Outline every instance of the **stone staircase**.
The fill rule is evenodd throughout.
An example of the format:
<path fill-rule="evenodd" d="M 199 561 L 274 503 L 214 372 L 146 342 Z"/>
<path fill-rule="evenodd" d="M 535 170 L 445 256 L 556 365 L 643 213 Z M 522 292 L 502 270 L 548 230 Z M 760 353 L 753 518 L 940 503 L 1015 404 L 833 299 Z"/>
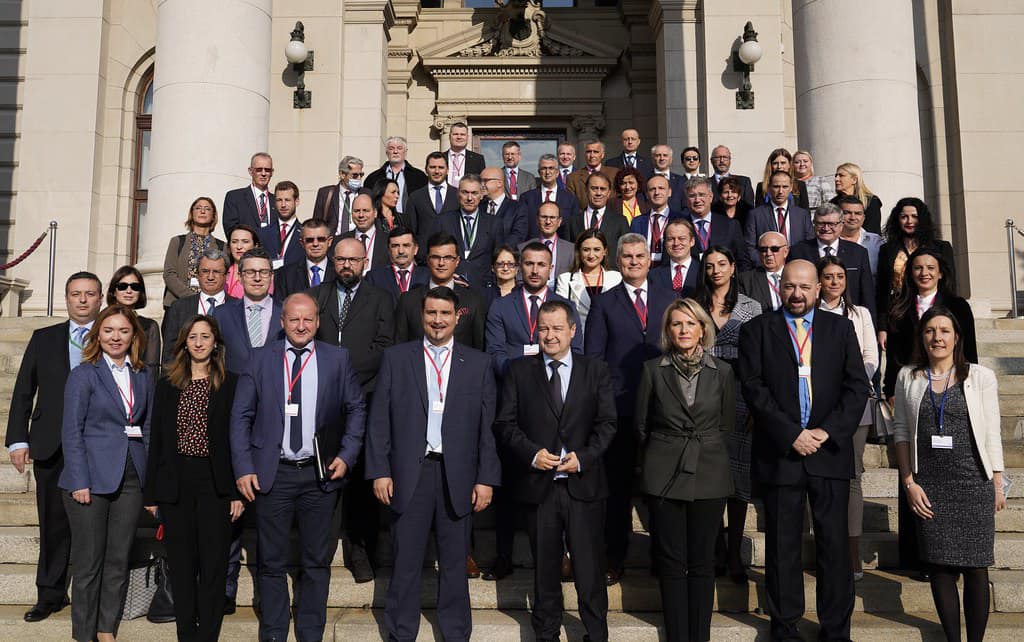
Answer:
<path fill-rule="evenodd" d="M 867 576 L 856 585 L 853 639 L 921 640 L 942 638 L 928 584 L 912 580 L 895 569 L 897 562 L 896 475 L 884 446 L 868 445 L 865 455 L 865 513 L 861 552 Z M 1024 321 L 978 320 L 981 361 L 999 374 L 1006 472 L 1016 481 L 1007 509 L 996 516 L 996 566 L 991 570 L 992 602 L 987 640 L 1018 640 L 1024 624 L 1024 498 L 1024 457 L 1021 423 L 1024 416 Z M 38 537 L 31 471 L 20 476 L 3 456 L 0 460 L 0 640 L 67 640 L 70 633 L 69 609 L 35 625 L 22 622 L 22 614 L 35 600 L 34 576 Z M 634 512 L 634 532 L 624 581 L 609 590 L 611 640 L 657 640 L 663 635 L 660 597 L 656 581 L 649 573 L 647 513 L 641 504 Z M 766 640 L 768 626 L 763 585 L 764 542 L 762 509 L 757 504 L 748 512 L 744 556 L 751 563 L 750 582 L 739 586 L 724 578 L 716 585 L 716 611 L 712 624 L 712 640 Z M 532 600 L 531 562 L 525 533 L 517 533 L 515 551 L 516 573 L 499 583 L 470 580 L 475 638 L 490 641 L 533 640 L 528 608 Z M 380 640 L 389 569 L 390 547 L 383 533 L 379 547 L 385 564 L 375 583 L 355 584 L 345 568 L 340 546 L 333 561 L 326 640 Z M 4 425 L 15 375 L 31 330 L 49 323 L 44 319 L 0 319 L 0 419 Z M 222 640 L 256 640 L 257 623 L 251 608 L 253 579 L 250 567 L 245 569 L 240 582 L 238 614 L 225 619 Z M 425 607 L 420 639 L 441 639 L 435 612 L 436 574 L 425 570 L 422 596 Z M 123 623 L 120 639 L 174 640 L 174 625 L 154 625 L 142 619 Z M 484 564 L 494 557 L 493 517 L 485 513 L 476 519 L 476 559 Z M 564 639 L 581 640 L 583 635 L 573 584 L 563 584 L 565 606 Z M 816 581 L 813 572 L 805 572 L 806 636 L 813 636 L 816 623 L 814 594 Z M 157 546 L 152 540 L 153 523 L 144 517 L 138 532 L 136 556 L 144 557 Z M 804 545 L 805 568 L 812 569 L 813 551 L 809 534 Z"/>

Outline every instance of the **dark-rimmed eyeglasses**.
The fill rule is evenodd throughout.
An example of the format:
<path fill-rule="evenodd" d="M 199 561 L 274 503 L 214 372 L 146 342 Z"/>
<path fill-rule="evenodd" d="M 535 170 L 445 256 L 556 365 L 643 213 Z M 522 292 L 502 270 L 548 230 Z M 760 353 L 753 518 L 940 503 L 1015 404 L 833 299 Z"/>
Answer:
<path fill-rule="evenodd" d="M 699 161 L 699 157 L 695 156 L 686 156 L 682 158 L 684 159 L 683 160 L 688 162 L 691 161 Z"/>
<path fill-rule="evenodd" d="M 136 292 L 141 292 L 143 288 L 142 284 L 138 282 L 120 282 L 116 284 L 115 289 L 122 292 L 130 289 Z"/>
<path fill-rule="evenodd" d="M 432 254 L 428 256 L 428 260 L 435 261 L 441 263 L 456 261 L 459 257 L 452 255 L 440 255 Z"/>

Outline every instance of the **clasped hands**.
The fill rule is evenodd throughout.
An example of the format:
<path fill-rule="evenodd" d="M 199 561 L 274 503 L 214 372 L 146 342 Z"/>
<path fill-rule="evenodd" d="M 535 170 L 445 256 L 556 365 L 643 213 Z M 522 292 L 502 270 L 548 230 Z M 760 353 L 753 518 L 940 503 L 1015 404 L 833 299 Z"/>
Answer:
<path fill-rule="evenodd" d="M 549 452 L 546 448 L 542 448 L 536 453 L 533 463 L 533 467 L 539 470 L 545 471 L 553 469 L 561 473 L 578 473 L 580 468 L 579 460 L 575 452 L 571 452 L 567 453 L 564 459 Z"/>
<path fill-rule="evenodd" d="M 802 456 L 808 456 L 813 454 L 818 451 L 821 447 L 829 438 L 828 432 L 821 428 L 815 428 L 811 429 L 803 429 L 791 446 L 796 452 Z"/>

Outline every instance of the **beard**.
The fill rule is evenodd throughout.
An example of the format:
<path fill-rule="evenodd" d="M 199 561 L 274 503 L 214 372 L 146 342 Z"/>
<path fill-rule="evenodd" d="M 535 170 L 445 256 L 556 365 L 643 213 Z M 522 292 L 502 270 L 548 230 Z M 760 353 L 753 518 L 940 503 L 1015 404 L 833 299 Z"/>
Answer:
<path fill-rule="evenodd" d="M 356 285 L 360 282 L 361 278 L 360 274 L 356 272 L 348 274 L 342 274 L 338 276 L 338 282 L 344 287 L 349 289 Z"/>

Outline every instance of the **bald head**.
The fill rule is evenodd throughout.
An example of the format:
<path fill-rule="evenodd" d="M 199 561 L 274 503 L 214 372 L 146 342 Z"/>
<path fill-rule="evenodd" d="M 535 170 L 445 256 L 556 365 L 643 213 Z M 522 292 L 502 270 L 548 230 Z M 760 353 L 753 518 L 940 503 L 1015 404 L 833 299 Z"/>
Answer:
<path fill-rule="evenodd" d="M 358 284 L 366 263 L 366 248 L 362 242 L 354 238 L 344 238 L 338 242 L 334 250 L 334 264 L 338 281 L 345 287 L 351 287 Z"/>
<path fill-rule="evenodd" d="M 501 169 L 494 167 L 487 167 L 480 173 L 480 177 L 483 184 L 484 190 L 489 197 L 495 199 L 504 192 L 504 175 Z"/>
<path fill-rule="evenodd" d="M 282 308 L 281 323 L 289 342 L 296 348 L 302 348 L 309 344 L 315 336 L 319 323 L 318 307 L 316 302 L 310 295 L 303 293 L 291 294 L 285 301 Z"/>
<path fill-rule="evenodd" d="M 795 316 L 801 317 L 816 306 L 820 291 L 817 270 L 814 264 L 809 261 L 798 259 L 787 263 L 782 273 L 781 288 L 781 297 L 786 311 Z"/>
<path fill-rule="evenodd" d="M 351 212 L 352 221 L 359 232 L 368 232 L 373 225 L 377 215 L 376 209 L 374 207 L 372 198 L 366 194 L 360 194 L 353 200 Z"/>
<path fill-rule="evenodd" d="M 764 233 L 759 237 L 757 247 L 759 258 L 762 265 L 768 272 L 778 272 L 785 264 L 786 258 L 788 257 L 789 247 L 785 238 L 782 234 L 772 231 Z"/>

